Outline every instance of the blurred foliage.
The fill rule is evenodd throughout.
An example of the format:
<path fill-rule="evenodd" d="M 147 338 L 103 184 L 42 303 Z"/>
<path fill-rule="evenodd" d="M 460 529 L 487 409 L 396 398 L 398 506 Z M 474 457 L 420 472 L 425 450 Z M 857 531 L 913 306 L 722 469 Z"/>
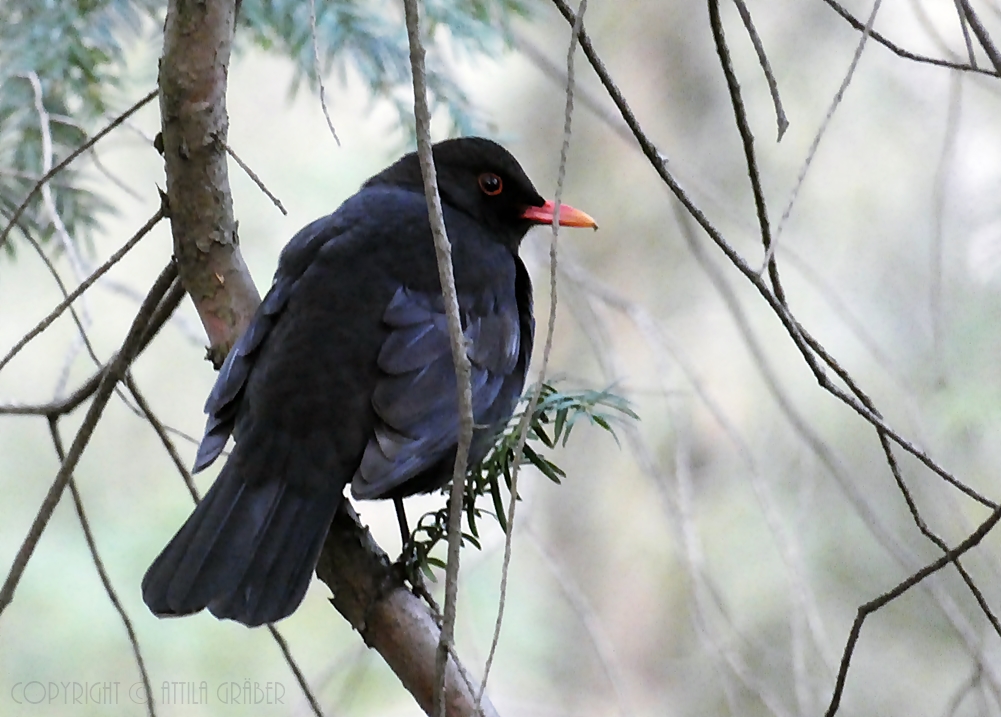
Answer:
<path fill-rule="evenodd" d="M 416 136 L 408 41 L 400 3 L 392 0 L 365 2 L 346 0 L 326 3 L 315 0 L 316 50 L 320 56 L 322 75 L 327 76 L 335 71 L 342 82 L 346 80 L 348 67 L 353 67 L 371 90 L 373 98 L 389 99 L 397 111 L 400 124 L 413 145 Z M 510 18 L 527 15 L 527 5 L 521 0 L 430 0 L 423 3 L 422 30 L 426 48 L 446 33 L 451 49 L 473 55 L 502 52 L 508 39 Z M 238 20 L 248 39 L 262 48 L 292 58 L 296 70 L 293 93 L 304 78 L 315 88 L 317 84 L 310 2 L 299 0 L 244 0 Z M 461 87 L 453 80 L 440 53 L 429 53 L 426 58 L 427 80 L 432 112 L 445 111 L 449 121 L 449 135 L 483 134 L 484 126 Z"/>
<path fill-rule="evenodd" d="M 112 109 L 109 97 L 125 75 L 125 54 L 130 45 L 144 38 L 144 29 L 161 27 L 166 6 L 164 0 L 3 0 L 3 20 L 0 24 L 0 214 L 7 222 L 44 172 L 43 138 L 31 72 L 39 79 L 43 105 L 49 116 L 53 166 L 74 150 Z M 351 66 L 371 89 L 372 97 L 391 100 L 407 135 L 414 136 L 408 42 L 400 7 L 390 0 L 375 3 L 352 0 L 316 1 L 316 49 L 320 55 L 323 76 L 336 70 L 342 81 Z M 523 0 L 435 0 L 424 3 L 424 31 L 427 44 L 440 40 L 454 51 L 475 55 L 500 52 L 506 43 L 509 18 L 527 13 Z M 297 71 L 292 90 L 305 78 L 314 88 L 317 84 L 310 2 L 298 0 L 244 0 L 239 11 L 237 38 L 291 58 Z M 102 213 L 112 208 L 82 184 L 83 171 L 71 165 L 51 187 L 61 219 L 74 239 L 88 241 Z M 451 135 L 482 132 L 482 125 L 462 90 L 452 78 L 439 52 L 428 53 L 428 84 L 433 109 L 447 114 Z M 12 233 L 48 240 L 54 231 L 39 197 L 34 197 Z M 3 246 L 8 257 L 14 255 L 15 243 L 8 240 Z"/>
<path fill-rule="evenodd" d="M 546 477 L 559 485 L 567 473 L 539 451 L 566 445 L 573 428 L 582 418 L 610 433 L 618 441 L 612 424 L 626 418 L 635 420 L 639 418 L 626 399 L 608 391 L 581 390 L 563 391 L 543 382 L 539 400 L 532 413 L 526 440 L 521 456 L 521 465 L 533 465 Z M 507 514 L 500 486 L 501 478 L 510 492 L 521 421 L 536 390 L 535 385 L 526 391 L 519 406 L 485 458 L 468 472 L 463 503 L 466 520 L 461 542 L 480 548 L 480 533 L 477 520 L 485 515 L 495 518 L 503 531 L 507 532 Z M 449 514 L 447 501 L 439 510 L 423 514 L 412 534 L 411 556 L 416 566 L 433 581 L 432 567 L 445 568 L 445 562 L 431 554 L 435 547 L 446 540 Z M 450 483 L 440 490 L 446 497 L 450 491 Z"/>
<path fill-rule="evenodd" d="M 0 214 L 7 222 L 44 172 L 43 135 L 31 75 L 37 76 L 51 136 L 51 166 L 58 163 L 87 139 L 87 133 L 108 110 L 108 97 L 125 73 L 123 38 L 138 38 L 145 17 L 149 17 L 160 4 L 154 0 L 101 0 L 66 2 L 59 0 L 4 0 L 0 36 Z M 82 171 L 72 166 L 63 171 L 52 187 L 56 207 L 71 236 L 89 240 L 100 212 L 110 209 L 106 202 L 81 186 Z M 13 231 L 47 240 L 54 230 L 39 196 L 35 196 Z M 8 240 L 3 247 L 8 257 L 14 254 L 14 243 Z"/>

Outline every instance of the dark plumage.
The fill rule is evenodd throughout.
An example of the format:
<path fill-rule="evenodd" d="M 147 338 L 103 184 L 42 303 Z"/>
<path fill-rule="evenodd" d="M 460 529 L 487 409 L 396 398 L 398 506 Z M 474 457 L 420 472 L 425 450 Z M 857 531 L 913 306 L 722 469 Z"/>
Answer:
<path fill-rule="evenodd" d="M 144 575 L 143 600 L 159 617 L 192 614 L 207 607 L 214 615 L 254 626 L 279 620 L 294 611 L 306 592 L 331 520 L 350 481 L 355 499 L 397 498 L 436 489 L 450 479 L 458 434 L 456 381 L 417 155 L 410 153 L 368 181 L 335 212 L 302 228 L 283 250 L 272 286 L 249 326 L 228 355 L 206 404 L 207 427 L 195 460 L 195 472 L 213 463 L 232 434 L 236 444 L 212 488 Z M 434 153 L 462 318 L 471 363 L 475 432 L 469 462 L 482 460 L 498 428 L 510 417 L 524 384 L 533 340 L 532 295 L 529 277 L 516 251 L 531 225 L 552 222 L 552 207 L 539 195 L 515 159 L 499 145 L 485 139 L 467 138 L 438 143 Z M 563 205 L 560 224 L 594 226 L 588 215 Z"/>

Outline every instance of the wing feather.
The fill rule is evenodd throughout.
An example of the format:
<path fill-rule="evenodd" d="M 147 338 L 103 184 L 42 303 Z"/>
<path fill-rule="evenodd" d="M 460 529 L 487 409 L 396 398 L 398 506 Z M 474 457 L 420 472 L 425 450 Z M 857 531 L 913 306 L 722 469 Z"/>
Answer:
<path fill-rule="evenodd" d="M 456 383 L 446 319 L 440 297 L 400 287 L 386 309 L 383 320 L 391 330 L 381 349 L 378 362 L 383 375 L 373 392 L 373 404 L 378 420 L 374 435 L 368 443 L 361 464 L 352 481 L 352 494 L 358 498 L 382 497 L 401 487 L 407 480 L 434 466 L 454 450 L 458 437 L 458 417 Z M 488 296 L 460 296 L 465 338 L 470 359 L 473 412 L 478 433 L 494 427 L 481 425 L 498 411 L 492 410 L 500 399 L 510 403 L 510 397 L 500 396 L 507 379 L 518 366 L 521 353 L 521 328 L 517 303 Z"/>

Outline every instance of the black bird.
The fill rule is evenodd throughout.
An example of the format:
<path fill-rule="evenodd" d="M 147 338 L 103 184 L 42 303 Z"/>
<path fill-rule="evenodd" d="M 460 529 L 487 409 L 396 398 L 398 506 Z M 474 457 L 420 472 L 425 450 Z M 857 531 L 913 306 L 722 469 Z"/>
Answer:
<path fill-rule="evenodd" d="M 284 247 L 272 285 L 248 327 L 229 353 L 206 403 L 207 425 L 194 465 L 196 473 L 214 462 L 232 433 L 236 444 L 212 488 L 146 572 L 142 585 L 144 603 L 158 616 L 187 615 L 207 608 L 216 616 L 256 627 L 291 615 L 304 597 L 332 518 L 350 481 L 355 499 L 394 499 L 439 488 L 451 479 L 458 433 L 456 381 L 418 158 L 412 152 L 370 179 L 335 212 L 306 226 Z M 531 281 L 516 251 L 531 225 L 553 223 L 553 204 L 544 201 L 514 157 L 497 143 L 479 138 L 463 138 L 436 143 L 433 150 L 472 375 L 475 431 L 470 453 L 471 466 L 485 456 L 498 429 L 510 418 L 524 385 L 534 334 Z M 563 204 L 560 225 L 596 226 L 588 215 Z"/>

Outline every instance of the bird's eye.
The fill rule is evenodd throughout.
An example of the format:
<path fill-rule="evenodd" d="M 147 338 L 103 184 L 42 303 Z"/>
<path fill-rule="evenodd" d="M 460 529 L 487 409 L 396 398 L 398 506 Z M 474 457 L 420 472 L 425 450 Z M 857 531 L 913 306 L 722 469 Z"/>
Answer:
<path fill-rule="evenodd" d="M 503 189 L 503 184 L 502 180 L 497 174 L 491 173 L 484 173 L 478 176 L 479 186 L 484 193 L 489 196 L 495 196 L 500 194 Z"/>

